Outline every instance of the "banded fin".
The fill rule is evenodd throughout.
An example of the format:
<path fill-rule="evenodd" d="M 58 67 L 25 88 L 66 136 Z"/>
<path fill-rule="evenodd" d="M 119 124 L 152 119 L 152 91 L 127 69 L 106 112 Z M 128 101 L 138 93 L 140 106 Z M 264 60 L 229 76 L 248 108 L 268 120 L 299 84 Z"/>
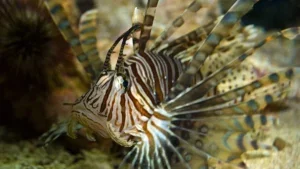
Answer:
<path fill-rule="evenodd" d="M 80 10 L 77 5 L 76 1 L 62 1 L 58 3 L 62 4 L 64 10 L 66 14 L 66 16 L 70 22 L 72 29 L 76 33 L 78 33 L 79 32 L 78 27 L 80 15 L 81 15 Z"/>
<path fill-rule="evenodd" d="M 150 38 L 150 36 L 154 19 L 157 5 L 159 0 L 148 0 L 146 9 L 144 19 L 140 36 L 139 47 L 139 51 L 142 52 L 146 49 L 147 43 Z"/>
<path fill-rule="evenodd" d="M 243 154 L 248 151 L 258 151 L 257 154 L 261 151 L 266 151 L 265 155 L 269 155 L 272 150 L 276 151 L 278 147 L 261 142 L 259 133 L 264 134 L 265 130 L 270 128 L 276 125 L 277 120 L 275 117 L 268 115 L 248 115 L 246 116 L 222 117 L 217 118 L 213 117 L 191 120 L 187 119 L 180 121 L 174 120 L 170 128 L 177 136 L 179 144 L 177 143 L 179 148 L 183 149 L 185 153 L 182 153 L 182 156 L 189 156 L 190 161 L 191 164 L 195 163 L 199 160 L 196 154 L 192 153 L 194 149 L 202 151 L 210 155 L 211 156 L 202 156 L 202 164 L 204 159 L 206 165 L 201 166 L 204 168 L 214 167 L 218 166 L 222 168 L 247 168 L 243 160 Z M 175 162 L 174 166 L 178 165 Z M 190 148 L 186 147 L 190 145 Z"/>
<path fill-rule="evenodd" d="M 143 25 L 144 14 L 144 10 L 142 9 L 140 9 L 136 7 L 134 10 L 134 12 L 132 18 L 132 23 L 133 27 L 135 25 Z M 139 40 L 141 34 L 141 30 L 136 30 L 138 31 L 133 32 L 132 39 L 133 44 L 134 52 L 137 52 L 139 48 L 139 42 L 140 38 Z"/>
<path fill-rule="evenodd" d="M 172 100 L 168 102 L 164 105 L 165 109 L 170 110 L 172 110 L 175 106 L 179 106 L 194 100 L 202 98 L 211 88 L 217 86 L 223 78 L 241 63 L 251 54 L 253 53 L 253 50 L 249 50 L 244 54 L 236 58 L 229 63 L 223 67 L 219 68 L 217 71 L 212 73 L 211 75 L 204 79 L 199 82 L 190 88 L 187 88 L 185 91 L 178 95 Z"/>
<path fill-rule="evenodd" d="M 90 74 L 92 78 L 95 78 L 96 74 L 92 67 L 88 61 L 88 57 L 87 56 L 83 51 L 81 47 L 80 41 L 78 36 L 72 29 L 70 21 L 69 21 L 66 13 L 60 2 L 56 0 L 45 0 L 45 3 L 47 7 L 50 12 L 52 18 L 58 27 L 61 33 L 67 42 L 69 42 L 72 49 L 79 62 L 81 63 L 84 68 L 86 72 Z"/>
<path fill-rule="evenodd" d="M 179 106 L 190 101 L 199 99 L 207 94 L 208 91 L 213 88 L 217 86 L 221 81 L 225 77 L 229 74 L 245 60 L 248 56 L 252 55 L 255 51 L 257 49 L 264 45 L 265 43 L 269 42 L 274 39 L 281 35 L 281 34 L 277 32 L 275 33 L 270 35 L 263 40 L 258 43 L 257 43 L 251 48 L 241 55 L 235 58 L 231 61 L 222 67 L 213 72 L 207 77 L 197 83 L 191 87 L 186 89 L 182 88 L 183 86 L 180 87 L 183 91 L 174 98 L 173 94 L 176 93 L 176 84 L 175 87 L 170 96 L 172 99 L 172 97 L 175 99 L 168 101 L 170 102 L 165 103 L 164 107 L 168 110 L 172 110 L 173 109 L 175 105 Z"/>
<path fill-rule="evenodd" d="M 257 95 L 255 99 L 251 99 L 244 101 L 239 102 L 235 104 L 230 103 L 228 104 L 221 104 L 219 105 L 206 108 L 202 108 L 200 104 L 196 104 L 192 106 L 185 107 L 175 111 L 175 112 L 171 114 L 177 118 L 185 118 L 189 117 L 194 118 L 200 118 L 210 116 L 219 116 L 238 115 L 242 115 L 246 114 L 249 115 L 258 113 L 266 108 L 266 106 L 272 103 L 278 102 L 286 97 L 287 92 L 288 91 L 284 90 L 279 92 L 271 93 L 264 93 L 258 96 Z"/>
<path fill-rule="evenodd" d="M 178 129 L 182 130 L 181 134 L 184 135 L 184 131 L 190 131 L 192 134 L 192 131 L 199 134 L 204 133 L 201 135 L 205 136 L 205 132 L 201 132 L 206 130 L 208 129 L 203 128 L 203 129 L 200 127 L 205 127 L 211 130 L 226 131 L 245 132 L 249 132 L 254 130 L 258 130 L 262 129 L 262 127 L 266 129 L 270 128 L 279 123 L 277 117 L 271 116 L 273 115 L 261 114 L 256 114 L 254 115 L 242 115 L 228 116 L 208 117 L 204 117 L 200 119 L 180 118 L 176 118 L 176 117 L 172 119 L 172 124 L 171 128 Z M 218 118 L 220 120 L 215 120 Z"/>
<path fill-rule="evenodd" d="M 216 69 L 220 67 L 224 66 L 225 63 L 229 61 L 236 55 L 242 54 L 248 49 L 254 46 L 261 39 L 258 37 L 263 37 L 261 29 L 256 28 L 252 25 L 250 25 L 243 27 L 238 23 L 233 29 L 228 37 L 222 40 L 215 50 L 204 62 L 200 69 L 199 73 L 202 77 L 202 78 L 207 76 Z M 193 42 L 185 43 L 184 41 L 169 49 L 170 51 L 166 54 L 173 55 L 177 58 L 181 60 L 182 63 L 189 62 L 195 54 L 198 48 L 199 44 L 203 43 L 203 38 L 207 38 L 207 32 L 210 32 L 214 25 L 210 23 L 203 27 L 197 28 L 195 31 L 201 30 L 202 34 L 198 40 L 195 36 L 196 34 L 201 35 L 196 32 L 190 35 L 194 37 L 185 37 L 187 34 L 182 37 L 171 42 L 170 43 L 176 44 L 176 40 L 181 40 L 181 38 L 185 38 L 185 40 L 192 38 L 191 41 Z M 167 43 L 167 47 L 161 49 L 164 51 L 169 48 Z"/>
<path fill-rule="evenodd" d="M 191 78 L 199 71 L 200 67 L 209 55 L 213 53 L 214 49 L 218 46 L 221 40 L 228 36 L 231 31 L 231 30 L 235 24 L 239 21 L 241 17 L 249 11 L 255 3 L 257 1 L 253 0 L 239 0 L 234 3 L 234 4 L 229 10 L 223 17 L 220 22 L 216 25 L 206 39 L 199 48 L 195 55 L 194 55 L 186 69 L 180 76 L 176 82 L 176 84 L 172 90 L 172 94 L 171 92 L 170 97 L 172 99 L 186 88 L 190 86 Z"/>
<path fill-rule="evenodd" d="M 97 9 L 94 9 L 87 11 L 82 15 L 80 19 L 79 30 L 79 38 L 83 51 L 86 55 L 88 59 L 88 61 L 91 65 L 97 77 L 99 73 L 102 68 L 101 67 L 102 63 L 99 57 L 99 55 L 97 45 L 97 35 L 99 31 L 98 28 L 98 11 Z"/>
<path fill-rule="evenodd" d="M 50 129 L 42 135 L 39 137 L 38 142 L 38 146 L 46 146 L 53 142 L 54 141 L 61 136 L 67 133 L 68 131 L 68 127 L 69 121 L 62 121 L 62 122 L 52 125 Z M 74 131 L 76 131 L 82 128 L 83 127 L 79 124 L 76 124 L 76 126 L 74 126 Z"/>
<path fill-rule="evenodd" d="M 56 140 L 57 138 L 66 133 L 68 122 L 66 121 L 52 125 L 50 129 L 49 130 L 39 137 L 39 141 L 38 146 L 45 146 L 50 145 L 48 144 Z"/>
<path fill-rule="evenodd" d="M 150 50 L 154 50 L 155 49 L 159 46 L 166 40 L 179 28 L 187 21 L 192 18 L 193 18 L 192 16 L 196 14 L 196 12 L 202 8 L 203 6 L 202 2 L 199 0 L 193 0 L 189 5 L 184 11 L 182 14 L 172 21 L 172 22 L 160 35 L 155 41 L 151 48 L 150 49 Z"/>
<path fill-rule="evenodd" d="M 227 103 L 230 101 L 234 101 L 236 103 L 241 101 L 242 100 L 250 100 L 246 98 L 253 98 L 252 96 L 256 95 L 264 91 L 268 92 L 267 88 L 272 90 L 272 92 L 277 92 L 276 87 L 288 82 L 293 79 L 294 75 L 294 70 L 292 69 L 286 69 L 288 70 L 281 71 L 277 73 L 273 73 L 265 76 L 250 83 L 249 82 L 242 86 L 234 89 L 228 90 L 225 92 L 211 96 L 202 98 L 200 99 L 196 99 L 196 100 L 183 105 L 175 107 L 173 110 L 179 110 L 185 107 L 192 106 L 198 104 L 201 108 Z M 238 100 L 239 97 L 243 97 L 242 99 Z"/>
<path fill-rule="evenodd" d="M 255 48 L 258 44 L 262 42 L 265 37 L 261 29 L 254 27 L 253 25 L 249 25 L 245 27 L 241 27 L 243 26 L 239 24 L 237 24 L 233 29 L 229 36 L 221 41 L 219 45 L 217 46 L 215 50 L 203 63 L 203 64 L 200 69 L 200 75 L 201 73 L 203 79 L 208 76 L 212 73 L 219 69 L 219 68 L 224 66 L 238 55 L 241 55 L 247 51 L 248 49 Z M 248 67 L 249 71 L 251 70 L 251 66 L 248 62 L 244 63 L 244 67 Z"/>
<path fill-rule="evenodd" d="M 182 53 L 181 56 L 182 55 L 186 55 L 181 52 L 185 51 L 188 52 L 190 52 L 186 50 L 191 50 L 190 48 L 201 42 L 207 37 L 207 33 L 211 31 L 213 27 L 213 24 L 209 23 L 208 24 L 197 28 L 194 30 L 176 39 L 161 46 L 161 48 L 158 48 L 157 51 L 159 54 L 160 52 L 166 55 L 171 57 L 175 57 L 177 54 Z M 189 57 L 192 53 L 191 51 L 191 54 L 187 54 Z"/>

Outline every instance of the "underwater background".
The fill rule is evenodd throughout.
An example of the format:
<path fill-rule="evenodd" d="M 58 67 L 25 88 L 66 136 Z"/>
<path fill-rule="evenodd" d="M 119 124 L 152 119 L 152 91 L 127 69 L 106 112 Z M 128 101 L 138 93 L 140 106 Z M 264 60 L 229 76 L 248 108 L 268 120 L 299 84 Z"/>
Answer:
<path fill-rule="evenodd" d="M 71 51 L 69 46 L 61 36 L 46 10 L 41 0 L 0 0 L 0 169 L 80 169 L 84 168 L 93 169 L 111 169 L 118 165 L 128 150 L 117 145 L 109 139 L 99 138 L 97 143 L 87 141 L 83 135 L 75 140 L 64 136 L 46 147 L 39 146 L 38 137 L 49 129 L 53 123 L 66 119 L 70 113 L 71 107 L 63 104 L 72 102 L 88 89 L 91 83 Z M 283 169 L 295 169 L 300 168 L 300 152 L 299 99 L 300 95 L 299 80 L 294 80 L 289 98 L 285 101 L 284 106 L 274 107 L 269 111 L 280 112 L 280 125 L 275 134 L 288 141 L 288 146 L 283 150 L 268 157 L 247 160 L 246 162 L 249 168 Z M 101 14 L 100 29 L 98 46 L 100 50 L 100 56 L 105 56 L 107 51 L 116 38 L 131 26 L 131 17 L 134 7 L 144 2 L 136 0 L 66 0 L 65 4 L 70 13 L 70 18 L 74 23 L 78 23 L 78 16 L 85 11 L 92 8 L 98 8 Z M 245 25 L 254 24 L 266 31 L 271 31 L 300 25 L 300 0 L 260 0 L 254 7 L 242 20 Z M 293 66 L 300 66 L 300 40 L 288 41 L 284 39 L 278 39 L 258 50 L 252 58 L 253 63 L 263 71 L 272 72 L 282 67 Z M 155 25 L 157 30 L 152 33 L 159 33 L 168 22 L 169 18 L 173 18 L 181 13 L 190 1 L 174 0 L 165 0 L 160 2 L 157 12 L 157 19 Z M 233 4 L 233 0 L 220 0 L 220 11 L 225 10 Z M 202 20 L 196 19 L 187 25 L 192 27 Z"/>

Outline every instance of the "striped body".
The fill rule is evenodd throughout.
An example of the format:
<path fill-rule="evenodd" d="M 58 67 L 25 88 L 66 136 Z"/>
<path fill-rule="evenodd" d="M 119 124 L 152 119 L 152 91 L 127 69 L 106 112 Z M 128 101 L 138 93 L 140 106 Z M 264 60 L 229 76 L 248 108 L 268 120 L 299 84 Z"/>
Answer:
<path fill-rule="evenodd" d="M 85 113 L 80 111 L 80 105 L 94 114 L 88 119 L 95 121 L 95 123 L 103 123 L 100 128 L 90 127 L 92 131 L 101 131 L 105 133 L 98 133 L 105 137 L 111 136 L 116 142 L 124 146 L 132 146 L 131 134 L 125 133 L 129 131 L 139 133 L 133 128 L 137 125 L 143 126 L 155 113 L 155 109 L 157 108 L 167 95 L 176 79 L 182 71 L 181 63 L 176 59 L 172 59 L 168 57 L 153 57 L 153 54 L 149 53 L 143 53 L 143 57 L 138 54 L 130 57 L 129 59 L 125 61 L 125 70 L 128 75 L 128 79 L 124 79 L 113 71 L 103 72 L 102 73 L 94 87 L 88 93 L 87 92 L 79 103 L 80 104 L 73 107 L 77 111 L 72 112 L 75 119 L 84 124 L 88 124 L 88 122 Z M 118 138 L 115 133 L 123 134 L 124 139 Z M 101 119 L 96 120 L 95 116 L 102 116 Z M 126 80 L 128 87 L 124 86 Z M 158 65 L 158 67 L 153 65 Z"/>
<path fill-rule="evenodd" d="M 127 154 L 119 168 L 126 167 L 125 161 L 130 161 L 131 168 L 147 168 L 151 169 L 162 168 L 198 168 L 205 169 L 213 167 L 220 168 L 247 168 L 242 158 L 245 153 L 252 151 L 262 150 L 264 155 L 268 154 L 272 150 L 280 149 L 279 139 L 274 139 L 273 145 L 260 142 L 260 136 L 277 124 L 277 117 L 263 112 L 267 105 L 282 100 L 286 95 L 295 72 L 292 68 L 268 75 L 261 76 L 247 60 L 259 47 L 280 36 L 292 39 L 299 35 L 299 28 L 292 28 L 262 36 L 257 29 L 252 26 L 242 27 L 239 22 L 240 18 L 252 8 L 257 0 L 238 0 L 224 15 L 219 17 L 218 22 L 206 24 L 174 40 L 167 41 L 170 36 L 180 27 L 184 24 L 187 17 L 196 12 L 203 6 L 199 0 L 194 0 L 180 16 L 176 18 L 157 39 L 150 49 L 146 45 L 150 38 L 155 12 L 159 0 L 149 0 L 146 9 L 136 9 L 132 27 L 118 38 L 109 50 L 102 66 L 91 64 L 88 60 L 99 62 L 95 48 L 96 20 L 96 11 L 90 11 L 82 16 L 79 37 L 72 31 L 61 15 L 58 0 L 48 0 L 47 4 L 53 18 L 78 57 L 85 69 L 94 76 L 99 74 L 89 91 L 73 104 L 72 117 L 68 124 L 68 136 L 75 137 L 77 121 L 86 129 L 87 139 L 94 140 L 93 134 L 109 137 L 119 144 L 126 147 L 132 147 L 131 151 Z M 132 55 L 125 57 L 123 50 L 129 37 L 133 36 L 134 49 Z M 122 42 L 115 67 L 111 65 L 111 55 L 116 52 L 115 47 Z M 101 66 L 102 70 L 92 71 Z M 85 56 L 83 61 L 81 56 Z"/>

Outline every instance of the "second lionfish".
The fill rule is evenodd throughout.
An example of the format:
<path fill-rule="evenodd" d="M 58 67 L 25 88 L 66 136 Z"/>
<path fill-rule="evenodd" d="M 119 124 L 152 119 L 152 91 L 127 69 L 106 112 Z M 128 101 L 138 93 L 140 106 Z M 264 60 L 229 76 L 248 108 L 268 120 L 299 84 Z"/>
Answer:
<path fill-rule="evenodd" d="M 150 48 L 147 44 L 149 40 L 158 0 L 148 0 L 147 4 L 145 9 L 135 9 L 133 19 L 133 26 L 116 40 L 108 52 L 101 70 L 101 65 L 96 45 L 97 25 L 98 15 L 97 10 L 91 10 L 82 15 L 79 27 L 79 36 L 74 32 L 68 19 L 66 12 L 58 0 L 46 0 L 45 2 L 54 20 L 64 37 L 70 44 L 79 61 L 94 80 L 90 90 L 86 93 L 73 104 L 72 116 L 67 125 L 67 134 L 74 138 L 78 123 L 85 128 L 87 139 L 94 140 L 93 134 L 112 139 L 121 146 L 132 147 L 131 151 L 127 154 L 119 168 L 127 167 L 128 161 L 131 168 L 185 168 L 189 169 L 226 168 L 247 168 L 243 160 L 243 156 L 250 151 L 263 155 L 270 151 L 281 149 L 282 139 L 274 138 L 271 144 L 264 143 L 259 139 L 276 124 L 278 118 L 263 111 L 267 105 L 282 100 L 288 92 L 290 82 L 295 74 L 295 70 L 291 68 L 266 75 L 256 73 L 246 59 L 267 42 L 281 36 L 292 39 L 298 36 L 299 28 L 292 28 L 268 34 L 264 37 L 260 37 L 255 27 L 251 26 L 242 26 L 239 19 L 250 10 L 257 0 L 237 0 L 226 13 L 214 21 L 172 40 L 171 35 L 199 10 L 203 7 L 201 1 L 195 0 L 157 37 Z M 123 52 L 126 41 L 132 37 L 133 43 L 133 54 L 125 57 Z M 111 55 L 116 52 L 115 47 L 120 44 L 116 65 L 111 65 Z M 46 138 L 47 143 L 62 133 L 63 129 L 50 132 L 50 137 Z"/>

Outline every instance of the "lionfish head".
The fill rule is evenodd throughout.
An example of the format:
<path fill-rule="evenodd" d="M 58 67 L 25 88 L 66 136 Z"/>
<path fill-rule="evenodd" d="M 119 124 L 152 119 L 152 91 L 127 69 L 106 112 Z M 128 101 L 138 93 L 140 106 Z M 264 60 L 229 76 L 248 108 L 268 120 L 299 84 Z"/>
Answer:
<path fill-rule="evenodd" d="M 69 124 L 69 130 L 68 134 L 72 137 L 74 137 L 74 133 L 73 135 L 75 121 L 78 122 L 86 128 L 88 134 L 96 134 L 106 138 L 111 137 L 116 139 L 114 140 L 119 140 L 118 142 L 123 145 L 122 142 L 126 142 L 128 147 L 128 136 L 123 136 L 119 131 L 120 125 L 117 120 L 112 120 L 111 112 L 115 110 L 114 105 L 115 107 L 114 101 L 126 92 L 128 87 L 128 82 L 127 77 L 121 74 L 114 70 L 110 70 L 106 71 L 102 71 L 96 83 L 92 86 L 88 92 L 81 96 L 73 106 L 72 111 L 72 119 Z M 93 135 L 89 135 L 90 139 Z"/>
<path fill-rule="evenodd" d="M 110 137 L 120 145 L 128 147 L 133 145 L 132 134 L 129 134 L 124 130 L 132 127 L 131 124 L 126 125 L 122 122 L 124 122 L 120 116 L 125 113 L 125 106 L 121 106 L 118 104 L 125 100 L 124 96 L 128 90 L 130 84 L 129 82 L 128 73 L 125 71 L 124 66 L 123 50 L 127 39 L 130 35 L 132 31 L 139 29 L 139 25 L 134 26 L 118 38 L 107 53 L 106 59 L 103 65 L 103 69 L 96 81 L 87 93 L 83 95 L 73 107 L 72 114 L 72 118 L 87 128 L 88 132 L 88 138 L 91 138 L 90 134 L 95 133 L 103 137 Z M 115 52 L 113 51 L 116 46 L 121 40 L 123 41 L 115 68 L 111 70 L 110 60 L 111 54 Z M 71 134 L 74 129 L 73 124 L 71 119 L 69 132 L 68 132 L 71 137 L 75 135 Z"/>

